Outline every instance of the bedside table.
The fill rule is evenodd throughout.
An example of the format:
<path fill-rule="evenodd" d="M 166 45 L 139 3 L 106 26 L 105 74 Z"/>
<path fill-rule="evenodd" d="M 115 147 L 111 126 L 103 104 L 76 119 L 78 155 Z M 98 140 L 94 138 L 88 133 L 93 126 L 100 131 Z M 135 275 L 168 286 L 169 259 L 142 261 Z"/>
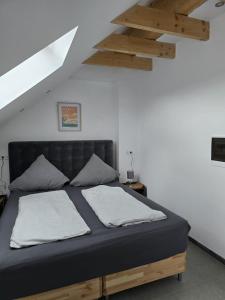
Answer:
<path fill-rule="evenodd" d="M 125 185 L 132 189 L 140 194 L 144 195 L 142 196 L 147 196 L 147 189 L 144 184 L 140 183 L 141 182 L 130 183 L 127 182 L 123 184 Z"/>
<path fill-rule="evenodd" d="M 0 216 L 2 213 L 7 200 L 7 195 L 0 195 Z"/>

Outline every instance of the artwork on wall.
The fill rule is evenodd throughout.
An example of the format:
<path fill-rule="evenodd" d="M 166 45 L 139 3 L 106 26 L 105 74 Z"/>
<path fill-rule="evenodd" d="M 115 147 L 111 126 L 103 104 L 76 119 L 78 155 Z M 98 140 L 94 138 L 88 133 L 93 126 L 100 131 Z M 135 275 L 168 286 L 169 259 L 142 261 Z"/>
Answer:
<path fill-rule="evenodd" d="M 58 116 L 59 130 L 62 131 L 80 131 L 81 129 L 81 104 L 77 103 L 69 103 L 59 102 L 58 105 Z"/>

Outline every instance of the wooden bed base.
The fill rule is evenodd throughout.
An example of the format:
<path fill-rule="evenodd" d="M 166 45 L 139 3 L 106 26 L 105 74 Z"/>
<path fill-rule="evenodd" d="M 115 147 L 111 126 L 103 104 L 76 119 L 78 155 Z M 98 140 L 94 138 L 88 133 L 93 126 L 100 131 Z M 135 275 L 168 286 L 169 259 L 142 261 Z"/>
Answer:
<path fill-rule="evenodd" d="M 96 278 L 91 280 L 83 282 L 57 289 L 42 293 L 18 299 L 19 300 L 81 300 L 79 299 L 87 300 L 91 300 L 100 298 L 102 295 L 102 279 L 100 278 Z"/>
<path fill-rule="evenodd" d="M 69 286 L 24 298 L 20 298 L 20 300 L 88 300 L 92 300 L 97 299 L 103 296 L 108 296 L 124 290 L 144 284 L 152 282 L 163 278 L 183 273 L 186 268 L 186 252 L 183 252 L 174 256 L 149 264 L 105 276 Z"/>
<path fill-rule="evenodd" d="M 185 271 L 186 263 L 186 252 L 179 254 L 169 258 L 153 263 L 134 268 L 124 271 L 117 273 L 111 274 L 103 277 L 103 296 L 111 295 L 118 292 L 134 287 L 144 284 L 152 282 L 163 278 L 182 273 Z"/>

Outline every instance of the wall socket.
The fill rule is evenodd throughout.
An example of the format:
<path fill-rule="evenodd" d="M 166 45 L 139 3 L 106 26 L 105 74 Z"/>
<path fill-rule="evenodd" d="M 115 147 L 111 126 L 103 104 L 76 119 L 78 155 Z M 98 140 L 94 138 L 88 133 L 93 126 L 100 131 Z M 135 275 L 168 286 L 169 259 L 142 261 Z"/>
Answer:
<path fill-rule="evenodd" d="M 8 160 L 8 156 L 4 155 L 0 155 L 0 159 L 3 160 Z"/>
<path fill-rule="evenodd" d="M 4 179 L 4 167 L 5 163 L 8 159 L 8 156 L 7 156 L 3 154 L 4 155 L 0 155 L 0 167 L 1 171 L 0 178 L 0 195 L 2 195 L 6 194 L 7 190 L 7 185 Z"/>
<path fill-rule="evenodd" d="M 133 154 L 133 151 L 131 150 L 127 150 L 126 153 L 128 155 Z"/>
<path fill-rule="evenodd" d="M 4 195 L 6 192 L 6 183 L 0 183 L 0 195 Z"/>

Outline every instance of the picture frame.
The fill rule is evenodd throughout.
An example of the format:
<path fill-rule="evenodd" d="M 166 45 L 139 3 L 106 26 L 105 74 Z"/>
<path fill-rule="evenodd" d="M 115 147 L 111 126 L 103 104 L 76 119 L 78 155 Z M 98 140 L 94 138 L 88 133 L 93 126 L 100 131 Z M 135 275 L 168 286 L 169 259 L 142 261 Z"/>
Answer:
<path fill-rule="evenodd" d="M 59 102 L 57 103 L 58 115 L 58 127 L 59 131 L 81 131 L 81 104 L 79 103 L 63 102 Z"/>

